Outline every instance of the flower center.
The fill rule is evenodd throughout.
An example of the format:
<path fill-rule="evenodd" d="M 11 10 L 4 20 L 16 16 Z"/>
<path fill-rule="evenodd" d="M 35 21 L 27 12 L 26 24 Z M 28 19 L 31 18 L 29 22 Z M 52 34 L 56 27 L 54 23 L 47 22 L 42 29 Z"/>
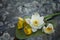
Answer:
<path fill-rule="evenodd" d="M 34 20 L 33 23 L 34 26 L 38 26 L 38 20 Z"/>
<path fill-rule="evenodd" d="M 48 31 L 52 31 L 52 28 L 48 27 L 47 30 Z"/>

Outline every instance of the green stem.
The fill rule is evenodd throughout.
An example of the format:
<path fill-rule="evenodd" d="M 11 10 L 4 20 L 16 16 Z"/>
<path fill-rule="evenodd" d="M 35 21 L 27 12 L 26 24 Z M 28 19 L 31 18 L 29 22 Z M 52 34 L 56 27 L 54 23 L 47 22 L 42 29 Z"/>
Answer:
<path fill-rule="evenodd" d="M 56 14 L 52 14 L 45 16 L 45 18 L 43 19 L 47 20 L 52 18 L 52 17 L 60 15 L 60 13 L 54 13 Z"/>

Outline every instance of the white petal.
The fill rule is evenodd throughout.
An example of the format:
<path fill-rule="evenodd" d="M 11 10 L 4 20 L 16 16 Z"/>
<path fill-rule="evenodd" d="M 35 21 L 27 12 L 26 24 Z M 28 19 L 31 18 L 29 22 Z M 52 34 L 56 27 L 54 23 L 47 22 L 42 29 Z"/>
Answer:
<path fill-rule="evenodd" d="M 44 16 L 43 16 L 39 18 L 41 19 L 40 20 L 44 21 L 42 20 L 44 20 Z"/>
<path fill-rule="evenodd" d="M 52 27 L 54 26 L 50 23 L 49 22 L 48 26 L 52 26 Z"/>
<path fill-rule="evenodd" d="M 35 26 L 31 24 L 31 27 L 34 29 L 38 29 L 38 26 Z"/>
<path fill-rule="evenodd" d="M 38 30 L 33 28 L 32 27 L 32 31 L 35 32 Z"/>
<path fill-rule="evenodd" d="M 38 12 L 35 12 L 34 15 L 36 16 L 40 16 Z"/>
<path fill-rule="evenodd" d="M 49 27 L 53 28 L 53 26 L 50 22 L 47 27 Z"/>
<path fill-rule="evenodd" d="M 28 19 L 25 19 L 28 24 L 30 24 L 30 18 L 26 18 Z"/>
<path fill-rule="evenodd" d="M 46 27 L 44 25 L 43 29 L 44 31 Z"/>
<path fill-rule="evenodd" d="M 43 25 L 45 24 L 44 21 L 39 21 L 41 22 L 38 24 Z"/>
<path fill-rule="evenodd" d="M 42 30 L 43 31 L 45 31 L 45 27 L 46 29 L 45 25 Z"/>
<path fill-rule="evenodd" d="M 43 26 L 39 26 L 38 29 L 41 29 L 42 27 Z"/>
<path fill-rule="evenodd" d="M 40 16 L 38 13 L 34 13 L 34 15 L 32 15 L 32 19 L 34 19 L 38 18 L 39 20 Z"/>

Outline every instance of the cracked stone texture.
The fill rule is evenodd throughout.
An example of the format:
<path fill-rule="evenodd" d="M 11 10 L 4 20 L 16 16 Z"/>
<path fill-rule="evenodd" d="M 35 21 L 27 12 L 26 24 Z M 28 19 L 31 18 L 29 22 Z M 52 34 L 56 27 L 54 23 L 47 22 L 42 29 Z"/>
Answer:
<path fill-rule="evenodd" d="M 60 10 L 60 0 L 0 0 L 0 40 L 9 40 L 13 40 L 15 36 L 15 25 L 17 22 L 17 17 L 31 16 L 34 12 L 36 12 L 40 13 L 41 16 L 43 16 L 54 13 L 55 12 L 59 12 Z M 25 40 L 60 40 L 60 26 L 59 28 L 60 22 L 60 16 L 57 17 L 52 20 L 56 21 L 57 24 L 56 31 L 54 34 L 49 36 L 45 35 L 40 36 L 36 37 L 32 37 Z M 7 33 L 7 34 L 6 35 L 6 33 Z M 9 39 L 7 39 L 7 38 L 8 38 Z"/>

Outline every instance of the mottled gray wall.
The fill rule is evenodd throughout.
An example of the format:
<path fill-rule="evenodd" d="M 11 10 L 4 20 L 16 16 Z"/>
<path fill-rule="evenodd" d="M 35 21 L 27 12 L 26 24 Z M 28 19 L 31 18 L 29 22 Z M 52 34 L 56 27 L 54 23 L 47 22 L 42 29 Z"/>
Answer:
<path fill-rule="evenodd" d="M 17 22 L 17 17 L 23 17 L 27 15 L 30 16 L 35 12 L 37 12 L 41 14 L 41 16 L 43 16 L 54 13 L 55 12 L 59 12 L 60 10 L 60 0 L 0 0 L 0 40 L 9 40 L 13 40 L 13 39 L 15 35 L 15 25 Z M 54 17 L 54 21 L 56 21 L 57 25 L 56 31 L 53 36 L 48 36 L 48 39 L 46 39 L 47 40 L 60 40 L 60 26 L 59 28 L 60 22 L 60 16 L 59 16 L 55 18 Z M 45 39 L 43 39 L 44 36 L 37 36 L 39 37 L 35 37 L 26 39 L 27 40 L 45 40 Z M 2 34 L 3 34 L 3 35 L 2 36 Z M 45 36 L 45 37 L 46 37 L 47 36 Z M 7 38 L 8 36 L 8 39 Z"/>

